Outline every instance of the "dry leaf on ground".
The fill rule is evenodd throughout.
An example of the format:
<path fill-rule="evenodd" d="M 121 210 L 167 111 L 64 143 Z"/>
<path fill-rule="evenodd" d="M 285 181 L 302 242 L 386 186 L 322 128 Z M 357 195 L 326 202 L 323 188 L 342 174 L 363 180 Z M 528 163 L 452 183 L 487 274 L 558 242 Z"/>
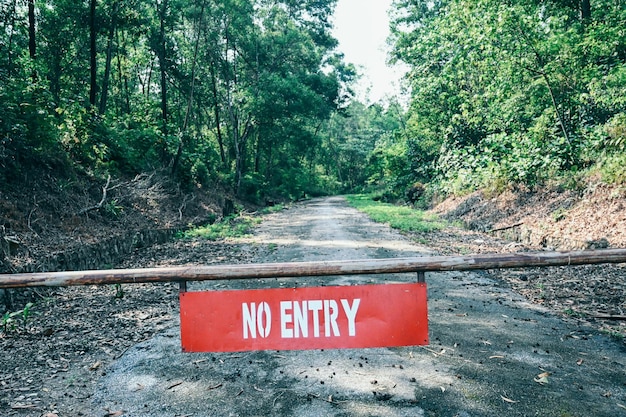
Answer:
<path fill-rule="evenodd" d="M 520 401 L 516 401 L 508 398 L 501 395 L 500 395 L 503 401 L 507 402 L 508 403 L 515 404 L 519 402 Z"/>

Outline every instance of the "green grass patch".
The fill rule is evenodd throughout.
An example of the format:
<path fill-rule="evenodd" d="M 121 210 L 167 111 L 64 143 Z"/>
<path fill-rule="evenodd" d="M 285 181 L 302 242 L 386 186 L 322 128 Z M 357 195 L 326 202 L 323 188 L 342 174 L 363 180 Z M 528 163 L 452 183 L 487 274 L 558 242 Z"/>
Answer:
<path fill-rule="evenodd" d="M 279 204 L 265 208 L 255 214 L 236 213 L 216 222 L 207 225 L 194 228 L 180 233 L 177 237 L 181 239 L 190 239 L 199 238 L 213 241 L 231 238 L 239 238 L 249 236 L 254 226 L 258 225 L 263 220 L 259 215 L 264 215 L 284 210 L 286 208 L 284 204 Z"/>
<path fill-rule="evenodd" d="M 588 315 L 586 313 L 574 310 L 570 308 L 563 310 L 563 312 L 564 314 L 571 317 L 584 318 L 586 318 Z"/>
<path fill-rule="evenodd" d="M 440 230 L 448 226 L 448 223 L 440 219 L 435 215 L 427 213 L 424 211 L 405 206 L 397 206 L 392 204 L 374 201 L 372 195 L 362 194 L 345 196 L 350 205 L 365 213 L 374 221 L 387 224 L 393 228 L 406 232 L 428 232 Z"/>
<path fill-rule="evenodd" d="M 0 330 L 5 334 L 11 331 L 15 331 L 19 324 L 21 324 L 21 329 L 26 330 L 27 325 L 33 314 L 33 309 L 34 303 L 28 302 L 22 310 L 12 312 L 6 311 L 0 318 Z"/>
<path fill-rule="evenodd" d="M 180 237 L 184 239 L 200 238 L 215 241 L 230 238 L 238 238 L 248 236 L 254 226 L 261 222 L 261 218 L 240 214 L 229 216 L 218 222 L 188 230 L 182 233 Z"/>
<path fill-rule="evenodd" d="M 262 214 L 269 214 L 282 211 L 282 210 L 287 209 L 285 205 L 281 203 L 282 204 L 277 204 L 263 208 L 260 212 Z"/>

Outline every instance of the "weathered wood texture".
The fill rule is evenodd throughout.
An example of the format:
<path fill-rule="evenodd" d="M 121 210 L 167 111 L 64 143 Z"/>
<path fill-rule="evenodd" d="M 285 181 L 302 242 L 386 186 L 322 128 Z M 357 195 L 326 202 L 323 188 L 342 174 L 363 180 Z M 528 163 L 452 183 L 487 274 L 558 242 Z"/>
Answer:
<path fill-rule="evenodd" d="M 0 288 L 16 288 L 46 286 L 66 286 L 156 282 L 222 280 L 349 275 L 445 271 L 455 271 L 507 268 L 561 266 L 573 265 L 612 263 L 626 263 L 626 249 L 608 249 L 583 251 L 472 255 L 464 256 L 430 256 L 407 258 L 315 262 L 198 266 L 161 268 L 84 271 L 39 273 L 0 274 Z"/>

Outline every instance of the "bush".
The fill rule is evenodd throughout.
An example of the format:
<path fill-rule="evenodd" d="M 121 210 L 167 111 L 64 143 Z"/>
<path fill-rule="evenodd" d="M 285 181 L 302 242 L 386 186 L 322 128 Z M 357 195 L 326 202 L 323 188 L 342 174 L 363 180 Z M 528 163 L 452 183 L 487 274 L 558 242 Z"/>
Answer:
<path fill-rule="evenodd" d="M 425 185 L 419 182 L 416 182 L 406 190 L 405 194 L 408 201 L 414 204 L 423 196 L 425 191 Z"/>
<path fill-rule="evenodd" d="M 244 175 L 241 181 L 239 189 L 239 195 L 247 201 L 257 204 L 261 204 L 265 196 L 266 184 L 263 177 L 260 173 L 249 173 Z"/>
<path fill-rule="evenodd" d="M 598 165 L 598 169 L 604 182 L 608 184 L 621 185 L 626 184 L 626 154 L 613 154 L 615 155 L 608 156 L 601 160 Z"/>
<path fill-rule="evenodd" d="M 210 180 L 210 176 L 209 171 L 204 161 L 197 159 L 193 164 L 191 168 L 191 173 L 192 179 L 195 183 L 200 185 L 204 185 L 208 184 Z"/>
<path fill-rule="evenodd" d="M 50 102 L 49 94 L 43 85 L 9 79 L 5 82 L 0 83 L 0 106 L 2 113 L 0 120 L 0 177 L 5 181 L 19 176 L 22 171 L 34 167 L 40 168 L 42 165 L 50 169 L 58 168 L 62 172 L 66 171 L 60 168 L 67 164 L 67 160 L 59 143 L 59 136 L 54 117 L 48 110 Z"/>
<path fill-rule="evenodd" d="M 612 149 L 622 151 L 626 148 L 626 113 L 619 113 L 609 120 L 605 126 L 606 131 L 608 138 L 607 144 L 609 149 Z"/>

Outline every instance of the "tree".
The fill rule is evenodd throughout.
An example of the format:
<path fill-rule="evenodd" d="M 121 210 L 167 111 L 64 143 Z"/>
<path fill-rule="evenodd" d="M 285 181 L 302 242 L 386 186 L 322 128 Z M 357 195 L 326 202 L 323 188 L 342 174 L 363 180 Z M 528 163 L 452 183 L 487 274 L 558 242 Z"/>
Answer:
<path fill-rule="evenodd" d="M 111 74 L 111 68 L 113 56 L 114 38 L 117 28 L 117 22 L 120 4 L 117 0 L 113 3 L 111 11 L 107 41 L 105 64 L 105 72 L 103 77 L 99 109 L 99 114 L 101 115 L 105 113 L 107 104 L 109 90 L 109 86 Z"/>
<path fill-rule="evenodd" d="M 97 95 L 97 37 L 96 16 L 97 0 L 90 0 L 89 19 L 90 56 L 90 80 L 89 101 L 89 105 L 91 108 L 95 108 Z"/>
<path fill-rule="evenodd" d="M 609 80 L 615 85 L 614 74 L 621 73 L 625 66 L 623 32 L 626 14 L 619 6 L 610 2 L 594 5 L 593 12 L 589 1 L 560 1 L 534 2 L 523 0 L 504 3 L 490 0 L 467 2 L 453 0 L 444 2 L 398 1 L 393 27 L 394 58 L 406 62 L 412 69 L 409 75 L 413 93 L 410 117 L 415 128 L 409 131 L 414 136 L 408 140 L 422 150 L 437 149 L 434 153 L 426 152 L 432 162 L 429 177 L 436 178 L 446 191 L 470 189 L 495 181 L 534 184 L 569 170 L 583 169 L 590 161 L 592 144 L 606 122 L 624 110 L 615 94 L 600 105 L 596 86 Z"/>
<path fill-rule="evenodd" d="M 38 148 L 42 155 L 53 146 L 63 147 L 69 158 L 97 175 L 107 176 L 111 171 L 132 175 L 147 169 L 170 167 L 172 176 L 186 184 L 220 184 L 243 196 L 260 200 L 270 194 L 298 196 L 309 186 L 317 187 L 316 175 L 323 138 L 320 134 L 322 124 L 343 101 L 350 72 L 333 50 L 337 44 L 331 35 L 330 17 L 336 0 L 285 0 L 273 2 L 258 0 L 200 0 L 185 2 L 178 0 L 91 0 L 77 3 L 69 0 L 51 0 L 45 3 L 29 0 L 22 8 L 17 1 L 0 3 L 0 71 L 2 78 L 0 101 L 5 111 L 2 122 L 2 155 L 33 155 Z M 35 68 L 42 75 L 36 85 L 37 94 L 28 102 L 23 96 Z M 17 126 L 33 140 L 27 145 L 13 146 Z M 16 31 L 17 22 L 28 22 L 29 31 Z M 22 103 L 28 103 L 28 117 L 24 117 Z M 47 134 L 39 135 L 42 125 Z"/>
<path fill-rule="evenodd" d="M 160 79 L 160 84 L 162 132 L 166 137 L 168 134 L 168 89 L 167 74 L 168 66 L 167 55 L 166 22 L 169 10 L 169 0 L 156 0 L 156 6 L 159 25 L 158 37 L 154 47 L 157 53 L 159 63 Z"/>
<path fill-rule="evenodd" d="M 28 23 L 29 31 L 28 29 L 29 37 L 29 55 L 31 60 L 35 60 L 36 56 L 36 29 L 35 6 L 35 0 L 28 0 Z"/>

